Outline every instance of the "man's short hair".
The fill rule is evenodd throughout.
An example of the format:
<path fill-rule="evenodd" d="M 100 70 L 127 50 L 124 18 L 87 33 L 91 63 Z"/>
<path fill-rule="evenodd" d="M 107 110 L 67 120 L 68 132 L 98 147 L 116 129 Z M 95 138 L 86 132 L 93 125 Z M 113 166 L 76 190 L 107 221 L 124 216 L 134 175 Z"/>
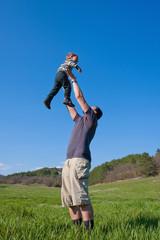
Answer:
<path fill-rule="evenodd" d="M 96 109 L 97 115 L 96 113 L 97 116 L 98 121 L 100 118 L 101 118 L 103 114 L 102 110 L 98 107 L 96 107 Z"/>

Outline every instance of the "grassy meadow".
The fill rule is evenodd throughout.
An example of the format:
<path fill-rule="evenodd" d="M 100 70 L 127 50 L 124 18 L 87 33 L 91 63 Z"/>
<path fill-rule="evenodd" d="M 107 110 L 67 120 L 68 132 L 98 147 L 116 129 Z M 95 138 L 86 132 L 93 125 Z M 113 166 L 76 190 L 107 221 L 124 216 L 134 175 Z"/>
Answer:
<path fill-rule="evenodd" d="M 24 186 L 12 185 L 0 185 L 0 240 L 59 240 L 63 239 L 68 240 L 85 240 L 89 239 L 100 240 L 104 239 L 109 240 L 160 240 L 160 178 L 152 178 L 129 181 L 119 182 L 108 184 L 93 186 L 89 187 L 90 195 L 94 210 L 95 222 L 95 228 L 91 231 L 85 231 L 82 225 L 79 229 L 73 226 L 69 216 L 68 209 L 61 207 L 60 188 L 49 188 L 39 185 Z"/>

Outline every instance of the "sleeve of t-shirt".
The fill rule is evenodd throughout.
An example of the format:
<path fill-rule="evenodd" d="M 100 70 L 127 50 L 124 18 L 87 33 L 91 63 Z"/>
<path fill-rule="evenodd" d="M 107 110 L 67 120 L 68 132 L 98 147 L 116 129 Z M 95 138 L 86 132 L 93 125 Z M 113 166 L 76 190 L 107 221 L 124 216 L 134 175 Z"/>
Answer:
<path fill-rule="evenodd" d="M 82 118 L 78 113 L 77 113 L 74 119 L 72 120 L 76 122 Z"/>
<path fill-rule="evenodd" d="M 85 119 L 87 123 L 90 127 L 94 125 L 97 125 L 97 117 L 95 113 L 94 112 L 90 106 L 89 108 L 85 114 Z"/>
<path fill-rule="evenodd" d="M 67 63 L 67 65 L 77 69 L 79 69 L 79 66 L 72 60 L 68 60 Z"/>

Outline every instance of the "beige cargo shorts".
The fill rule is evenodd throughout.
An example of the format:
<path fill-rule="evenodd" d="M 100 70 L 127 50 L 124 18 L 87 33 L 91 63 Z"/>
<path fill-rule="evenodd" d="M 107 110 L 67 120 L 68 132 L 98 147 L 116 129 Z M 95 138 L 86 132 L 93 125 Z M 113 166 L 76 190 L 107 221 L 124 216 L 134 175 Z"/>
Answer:
<path fill-rule="evenodd" d="M 62 172 L 62 185 L 61 192 L 62 206 L 65 207 L 82 205 L 87 204 L 91 204 L 88 192 L 88 185 L 89 175 L 90 163 L 88 160 L 81 158 L 73 158 L 71 159 L 67 159 L 64 165 Z"/>

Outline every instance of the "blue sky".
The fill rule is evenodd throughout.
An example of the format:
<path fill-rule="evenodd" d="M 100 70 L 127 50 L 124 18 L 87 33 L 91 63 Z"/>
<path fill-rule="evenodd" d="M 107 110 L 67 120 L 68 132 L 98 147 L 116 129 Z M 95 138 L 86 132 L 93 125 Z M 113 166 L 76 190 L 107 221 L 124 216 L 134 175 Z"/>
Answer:
<path fill-rule="evenodd" d="M 76 52 L 79 57 L 79 65 L 83 71 L 80 75 L 77 70 L 73 71 L 84 94 L 85 99 L 90 106 L 99 105 L 103 110 L 104 116 L 99 122 L 95 138 L 91 144 L 92 160 L 92 168 L 105 162 L 132 154 L 147 152 L 151 155 L 155 155 L 156 150 L 160 147 L 160 46 L 160 1 L 149 1 L 136 0 L 108 1 L 61 1 L 1 0 L 0 5 L 0 79 L 1 83 L 0 92 L 0 174 L 6 175 L 17 172 L 32 170 L 43 167 L 53 167 L 62 166 L 66 158 L 66 153 L 70 135 L 74 124 L 63 104 L 63 89 L 53 99 L 51 112 L 45 108 L 42 102 L 53 86 L 55 76 L 57 69 L 64 60 L 68 52 Z M 72 90 L 72 100 L 76 105 L 77 112 L 83 114 L 75 99 Z"/>

